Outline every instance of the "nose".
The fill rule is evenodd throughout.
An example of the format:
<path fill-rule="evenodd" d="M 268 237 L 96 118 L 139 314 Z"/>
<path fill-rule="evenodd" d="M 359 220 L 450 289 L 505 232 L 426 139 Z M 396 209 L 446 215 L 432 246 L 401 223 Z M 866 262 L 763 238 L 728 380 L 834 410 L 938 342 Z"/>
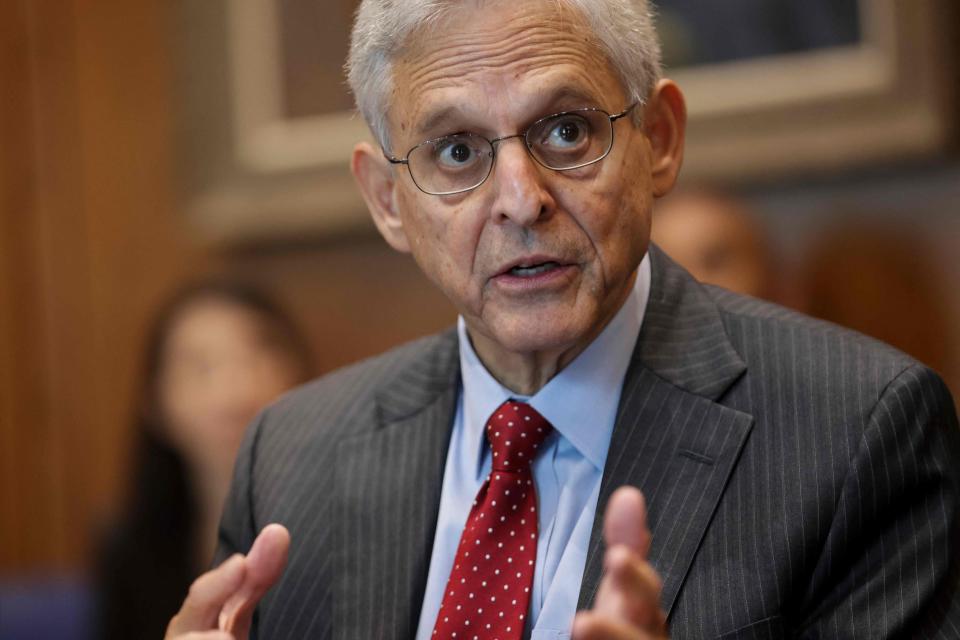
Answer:
<path fill-rule="evenodd" d="M 555 203 L 547 187 L 543 168 L 530 156 L 522 135 L 501 138 L 497 142 L 495 164 L 491 178 L 496 194 L 491 213 L 498 220 L 510 220 L 521 226 L 530 226 L 551 213 L 555 207 Z"/>

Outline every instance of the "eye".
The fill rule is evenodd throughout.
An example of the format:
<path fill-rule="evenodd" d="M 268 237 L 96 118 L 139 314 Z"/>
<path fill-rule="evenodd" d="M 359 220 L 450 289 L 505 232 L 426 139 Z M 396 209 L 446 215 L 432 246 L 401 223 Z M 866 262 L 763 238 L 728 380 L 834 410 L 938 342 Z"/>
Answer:
<path fill-rule="evenodd" d="M 567 143 L 574 143 L 581 136 L 581 128 L 576 123 L 570 122 L 565 122 L 555 128 L 553 135 L 558 138 Z"/>
<path fill-rule="evenodd" d="M 436 141 L 433 146 L 435 162 L 442 167 L 457 169 L 469 166 L 477 162 L 479 158 L 479 152 L 474 145 L 470 144 L 470 140 L 463 136 L 450 136 Z"/>
<path fill-rule="evenodd" d="M 550 123 L 542 144 L 559 149 L 570 149 L 579 147 L 588 140 L 591 132 L 590 123 L 581 116 L 567 114 Z"/>

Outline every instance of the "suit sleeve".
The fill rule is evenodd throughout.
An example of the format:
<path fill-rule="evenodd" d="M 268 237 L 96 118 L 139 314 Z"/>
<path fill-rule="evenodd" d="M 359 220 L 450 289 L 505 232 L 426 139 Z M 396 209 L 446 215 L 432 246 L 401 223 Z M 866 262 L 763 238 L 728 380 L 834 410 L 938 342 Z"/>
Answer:
<path fill-rule="evenodd" d="M 960 528 L 960 431 L 953 402 L 942 380 L 930 370 L 917 364 L 903 371 L 885 388 L 872 412 L 849 469 L 814 580 L 806 596 L 800 638 L 960 638 Z"/>

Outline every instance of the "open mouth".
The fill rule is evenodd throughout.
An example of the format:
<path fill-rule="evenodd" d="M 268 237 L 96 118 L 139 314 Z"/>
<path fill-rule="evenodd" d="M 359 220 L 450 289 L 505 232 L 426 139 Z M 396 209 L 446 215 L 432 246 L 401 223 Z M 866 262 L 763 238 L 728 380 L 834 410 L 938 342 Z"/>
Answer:
<path fill-rule="evenodd" d="M 538 275 L 560 267 L 559 263 L 551 261 L 532 265 L 519 265 L 512 268 L 507 272 L 511 275 L 519 277 L 530 277 Z"/>

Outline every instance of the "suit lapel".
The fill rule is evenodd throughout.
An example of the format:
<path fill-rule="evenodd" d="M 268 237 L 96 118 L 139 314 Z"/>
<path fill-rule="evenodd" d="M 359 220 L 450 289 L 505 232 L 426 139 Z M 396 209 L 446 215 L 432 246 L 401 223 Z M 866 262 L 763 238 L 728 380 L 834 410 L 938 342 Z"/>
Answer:
<path fill-rule="evenodd" d="M 440 347 L 427 352 L 417 363 L 378 394 L 378 427 L 341 442 L 337 450 L 337 479 L 355 478 L 360 480 L 341 482 L 335 493 L 337 518 L 330 524 L 337 529 L 336 584 L 334 589 L 335 639 L 406 638 L 414 635 L 429 566 L 446 456 L 459 388 L 459 365 L 455 332 L 446 335 Z"/>
<path fill-rule="evenodd" d="M 600 492 L 578 605 L 580 609 L 592 605 L 601 576 L 604 547 L 602 537 L 603 512 L 610 495 L 618 486 L 631 485 L 641 489 L 647 500 L 652 542 L 649 559 L 663 580 L 662 605 L 669 614 L 751 428 L 753 417 L 716 403 L 721 396 L 745 371 L 745 365 L 728 341 L 717 307 L 699 284 L 655 247 L 651 246 L 653 282 L 641 332 L 625 380 Z"/>

